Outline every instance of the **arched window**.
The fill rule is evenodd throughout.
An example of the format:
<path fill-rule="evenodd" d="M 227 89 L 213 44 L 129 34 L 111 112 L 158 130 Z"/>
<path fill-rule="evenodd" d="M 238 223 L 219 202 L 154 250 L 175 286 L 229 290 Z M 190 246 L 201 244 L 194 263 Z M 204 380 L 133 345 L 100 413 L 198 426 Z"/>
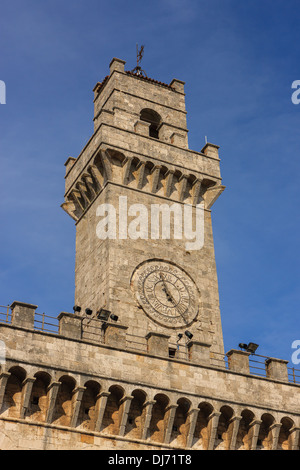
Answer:
<path fill-rule="evenodd" d="M 158 139 L 159 137 L 159 129 L 158 129 L 161 122 L 161 118 L 159 114 L 156 112 L 150 109 L 146 108 L 141 111 L 140 116 L 140 120 L 144 121 L 150 124 L 149 129 L 149 136 Z"/>

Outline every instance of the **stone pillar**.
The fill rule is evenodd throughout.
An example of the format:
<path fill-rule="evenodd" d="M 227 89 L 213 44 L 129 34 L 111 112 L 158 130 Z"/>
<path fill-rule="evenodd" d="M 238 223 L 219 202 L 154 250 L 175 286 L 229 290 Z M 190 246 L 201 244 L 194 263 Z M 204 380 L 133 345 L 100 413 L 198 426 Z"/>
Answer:
<path fill-rule="evenodd" d="M 36 379 L 35 377 L 28 377 L 23 381 L 22 386 L 22 394 L 21 403 L 20 418 L 24 420 L 26 412 L 29 406 L 29 401 L 31 396 L 33 385 Z"/>
<path fill-rule="evenodd" d="M 33 329 L 34 327 L 34 322 L 35 312 L 38 306 L 26 303 L 15 301 L 10 306 L 12 312 L 12 316 L 11 323 L 14 326 L 18 326 L 26 328 Z"/>
<path fill-rule="evenodd" d="M 126 332 L 128 328 L 129 327 L 119 324 L 107 323 L 104 327 L 104 341 L 107 345 L 124 349 L 126 348 Z"/>
<path fill-rule="evenodd" d="M 278 446 L 278 441 L 280 430 L 280 429 L 282 425 L 281 423 L 275 423 L 270 426 L 271 438 L 271 450 L 277 450 Z"/>
<path fill-rule="evenodd" d="M 278 380 L 287 381 L 288 383 L 288 374 L 287 365 L 289 361 L 273 358 L 269 358 L 265 360 L 266 370 L 266 376 L 269 378 Z"/>
<path fill-rule="evenodd" d="M 262 421 L 260 420 L 254 420 L 250 423 L 249 428 L 248 434 L 249 438 L 249 444 L 250 450 L 256 450 L 258 437 L 259 435 L 260 428 Z"/>
<path fill-rule="evenodd" d="M 58 316 L 59 324 L 59 334 L 66 337 L 74 339 L 81 339 L 82 335 L 82 321 L 83 317 L 81 316 L 70 313 L 65 312 L 61 312 Z"/>
<path fill-rule="evenodd" d="M 226 355 L 228 358 L 228 366 L 230 370 L 247 374 L 250 374 L 249 363 L 249 357 L 250 353 L 245 351 L 232 349 Z"/>
<path fill-rule="evenodd" d="M 124 396 L 120 401 L 121 411 L 120 422 L 119 433 L 120 437 L 125 435 L 125 431 L 128 418 L 128 414 L 130 409 L 131 402 L 134 397 L 132 396 Z"/>
<path fill-rule="evenodd" d="M 192 340 L 187 344 L 189 355 L 189 359 L 193 362 L 197 363 L 198 364 L 202 364 L 209 365 L 210 363 L 210 350 L 211 344 L 209 343 L 198 341 Z"/>
<path fill-rule="evenodd" d="M 176 405 L 169 405 L 166 409 L 166 413 L 168 413 L 167 422 L 165 430 L 164 442 L 165 444 L 169 444 L 170 442 L 171 435 L 175 417 L 177 407 L 178 407 L 177 403 Z"/>
<path fill-rule="evenodd" d="M 125 61 L 117 58 L 113 58 L 110 63 L 109 68 L 110 66 L 110 74 L 111 74 L 115 71 L 123 72 L 124 74 Z"/>
<path fill-rule="evenodd" d="M 242 418 L 241 416 L 236 416 L 232 417 L 229 423 L 228 431 L 229 435 L 228 444 L 228 450 L 235 450 L 236 445 L 236 441 L 239 428 L 240 422 Z"/>
<path fill-rule="evenodd" d="M 76 427 L 81 404 L 84 391 L 86 390 L 86 387 L 82 387 L 78 386 L 80 387 L 75 388 L 73 392 L 72 399 L 73 399 L 72 414 L 70 425 L 72 427 Z"/>
<path fill-rule="evenodd" d="M 178 92 L 184 94 L 184 88 L 185 82 L 177 79 L 173 79 L 170 84 L 170 86 L 176 90 Z"/>
<path fill-rule="evenodd" d="M 143 440 L 147 440 L 152 416 L 153 407 L 156 402 L 155 400 L 150 400 L 146 402 L 143 407 L 145 408 L 145 419 L 143 428 L 142 433 L 141 439 Z"/>
<path fill-rule="evenodd" d="M 61 386 L 61 382 L 52 382 L 49 386 L 47 390 L 48 398 L 48 408 L 46 418 L 46 423 L 51 423 L 53 418 L 53 414 L 54 414 L 56 400 L 59 388 Z"/>
<path fill-rule="evenodd" d="M 170 336 L 161 333 L 153 332 L 149 332 L 146 336 L 148 353 L 151 354 L 158 356 L 162 356 L 167 357 L 169 356 L 169 340 Z"/>
<path fill-rule="evenodd" d="M 207 144 L 202 148 L 201 153 L 205 154 L 207 156 L 215 158 L 219 158 L 219 149 L 220 147 L 214 144 L 209 143 L 205 143 Z"/>
<path fill-rule="evenodd" d="M 187 432 L 186 447 L 188 448 L 192 447 L 194 434 L 198 416 L 200 409 L 199 411 L 199 408 L 194 409 L 189 410 L 188 415 L 189 423 L 188 434 Z"/>
<path fill-rule="evenodd" d="M 138 134 L 142 135 L 147 136 L 149 137 L 149 133 L 150 123 L 149 123 L 145 121 L 139 120 L 135 123 L 134 127 L 134 131 Z"/>
<path fill-rule="evenodd" d="M 97 403 L 96 407 L 98 411 L 98 414 L 97 419 L 95 425 L 95 431 L 100 433 L 105 410 L 108 398 L 110 396 L 110 392 L 103 391 L 98 395 L 97 399 Z"/>
<path fill-rule="evenodd" d="M 76 158 L 70 156 L 66 161 L 64 165 L 65 165 L 66 171 L 66 175 L 72 167 L 76 161 Z"/>
<path fill-rule="evenodd" d="M 154 166 L 151 172 L 151 192 L 155 192 L 156 191 L 159 179 L 160 172 L 162 167 L 161 165 L 154 165 Z"/>
<path fill-rule="evenodd" d="M 6 372 L 2 372 L 0 375 L 0 413 L 3 404 L 4 394 L 5 396 L 5 391 L 8 379 L 11 374 L 12 373 Z"/>
<path fill-rule="evenodd" d="M 186 148 L 187 146 L 187 136 L 182 134 L 178 132 L 173 132 L 170 137 L 170 143 L 173 145 Z"/>
<path fill-rule="evenodd" d="M 176 170 L 170 169 L 166 172 L 165 176 L 166 180 L 165 189 L 165 193 L 163 194 L 167 197 L 170 197 L 171 192 L 172 188 L 172 184 L 173 178 L 175 171 Z"/>
<path fill-rule="evenodd" d="M 196 178 L 193 184 L 192 189 L 192 203 L 193 205 L 197 205 L 198 203 L 200 193 L 203 179 Z"/>
<path fill-rule="evenodd" d="M 300 428 L 296 427 L 293 427 L 290 431 L 290 436 L 291 442 L 289 451 L 290 450 L 299 450 L 299 442 L 300 432 Z"/>
<path fill-rule="evenodd" d="M 207 450 L 213 450 L 214 448 L 215 440 L 218 426 L 219 420 L 219 418 L 221 414 L 220 412 L 214 412 L 209 416 L 208 431 L 209 435 L 208 446 Z"/>

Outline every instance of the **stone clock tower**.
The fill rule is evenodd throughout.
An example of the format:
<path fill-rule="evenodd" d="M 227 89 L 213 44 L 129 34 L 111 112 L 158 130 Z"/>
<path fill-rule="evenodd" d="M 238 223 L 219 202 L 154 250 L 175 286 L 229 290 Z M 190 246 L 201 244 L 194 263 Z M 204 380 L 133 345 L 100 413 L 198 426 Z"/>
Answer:
<path fill-rule="evenodd" d="M 110 75 L 94 87 L 94 134 L 77 158 L 69 158 L 66 163 L 66 181 L 64 209 L 76 222 L 76 275 L 75 304 L 80 306 L 84 315 L 86 308 L 91 309 L 90 320 L 96 320 L 102 308 L 118 316 L 118 324 L 127 329 L 127 342 L 153 334 L 161 339 L 160 344 L 168 338 L 168 345 L 177 344 L 178 336 L 187 332 L 193 334 L 193 341 L 201 342 L 213 351 L 224 353 L 220 318 L 218 288 L 211 221 L 211 207 L 224 188 L 221 184 L 218 146 L 207 143 L 200 153 L 189 149 L 185 102 L 184 83 L 175 79 L 168 85 L 149 78 L 142 72 L 124 71 L 125 61 L 113 59 L 110 65 Z M 90 332 L 95 322 L 89 321 Z"/>
<path fill-rule="evenodd" d="M 299 386 L 295 369 L 291 375 L 286 360 L 268 357 L 259 365 L 260 356 L 251 361 L 254 343 L 242 344 L 241 349 L 231 349 L 224 354 L 211 217 L 212 206 L 224 188 L 221 183 L 218 146 L 207 143 L 199 153 L 188 149 L 184 87 L 184 83 L 174 79 L 169 85 L 149 78 L 141 70 L 125 71 L 123 60 L 113 59 L 110 65 L 110 74 L 94 88 L 94 133 L 77 158 L 70 157 L 66 163 L 64 210 L 75 220 L 76 229 L 75 312 L 59 312 L 56 327 L 47 316 L 36 313 L 37 305 L 13 301 L 3 318 L 0 311 L 0 449 L 79 450 L 110 450 L 114 456 L 122 451 L 150 450 L 168 455 L 169 450 L 237 450 L 276 449 L 299 450 L 300 441 Z M 188 464 L 194 458 L 191 453 L 186 455 Z"/>

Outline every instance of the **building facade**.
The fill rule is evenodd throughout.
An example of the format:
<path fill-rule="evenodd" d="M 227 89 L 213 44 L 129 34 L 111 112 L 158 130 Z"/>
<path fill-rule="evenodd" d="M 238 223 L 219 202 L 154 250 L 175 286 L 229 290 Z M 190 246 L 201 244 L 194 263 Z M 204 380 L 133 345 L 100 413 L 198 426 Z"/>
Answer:
<path fill-rule="evenodd" d="M 214 450 L 299 449 L 299 386 L 290 380 L 286 361 L 268 357 L 263 363 L 264 373 L 259 375 L 251 372 L 251 352 L 245 348 L 224 352 L 211 216 L 213 204 L 224 190 L 220 173 L 219 147 L 208 142 L 199 153 L 188 148 L 184 83 L 176 78 L 169 85 L 149 78 L 141 71 L 125 71 L 125 61 L 116 58 L 111 61 L 109 75 L 94 87 L 94 133 L 77 158 L 69 157 L 66 162 L 64 210 L 74 219 L 76 228 L 75 299 L 74 312 L 61 312 L 58 317 L 58 331 L 36 326 L 36 306 L 15 301 L 10 307 L 11 317 L 0 323 L 0 339 L 5 346 L 5 359 L 1 363 L 0 386 L 0 449 L 76 449 L 163 450 L 167 449 Z"/>

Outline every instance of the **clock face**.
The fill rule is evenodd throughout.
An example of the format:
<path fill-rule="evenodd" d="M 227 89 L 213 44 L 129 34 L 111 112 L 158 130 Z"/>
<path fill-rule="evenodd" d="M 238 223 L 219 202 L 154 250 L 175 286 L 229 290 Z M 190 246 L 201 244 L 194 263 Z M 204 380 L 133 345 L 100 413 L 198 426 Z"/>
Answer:
<path fill-rule="evenodd" d="M 138 302 L 148 316 L 164 326 L 176 328 L 186 326 L 192 322 L 198 314 L 199 304 L 199 292 L 193 280 L 181 269 L 174 264 L 162 261 L 148 261 L 139 266 L 135 271 L 132 280 L 132 287 L 134 291 Z"/>

